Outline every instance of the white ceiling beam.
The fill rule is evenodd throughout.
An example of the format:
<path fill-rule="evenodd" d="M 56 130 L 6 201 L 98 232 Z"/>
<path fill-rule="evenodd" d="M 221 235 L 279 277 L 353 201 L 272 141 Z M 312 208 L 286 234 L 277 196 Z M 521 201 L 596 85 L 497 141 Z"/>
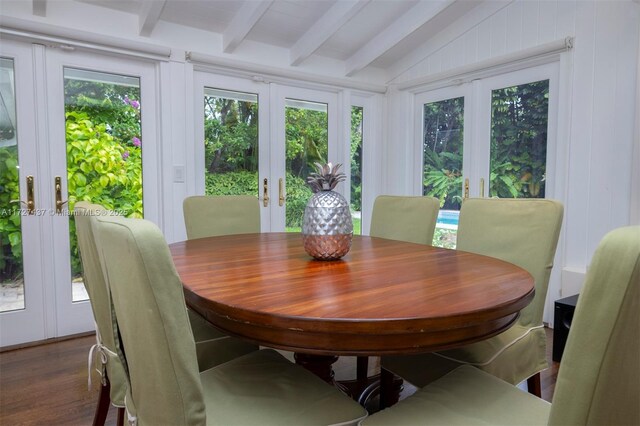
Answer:
<path fill-rule="evenodd" d="M 165 6 L 167 0 L 143 0 L 140 10 L 139 17 L 139 36 L 149 37 L 159 20 L 163 9 Z"/>
<path fill-rule="evenodd" d="M 247 0 L 242 5 L 223 33 L 223 51 L 227 53 L 232 53 L 245 38 L 258 21 L 271 5 L 274 0 Z"/>
<path fill-rule="evenodd" d="M 33 15 L 41 16 L 42 17 L 46 17 L 46 14 L 47 0 L 33 0 L 32 3 L 32 9 Z"/>
<path fill-rule="evenodd" d="M 440 0 L 436 1 L 421 1 L 393 22 L 386 28 L 346 60 L 345 71 L 347 76 L 351 76 L 360 71 L 416 30 L 425 24 L 446 8 L 455 2 L 455 0 Z"/>
<path fill-rule="evenodd" d="M 303 34 L 290 50 L 290 58 L 292 66 L 297 66 L 312 54 L 319 48 L 344 25 L 360 11 L 371 0 L 339 0 Z"/>

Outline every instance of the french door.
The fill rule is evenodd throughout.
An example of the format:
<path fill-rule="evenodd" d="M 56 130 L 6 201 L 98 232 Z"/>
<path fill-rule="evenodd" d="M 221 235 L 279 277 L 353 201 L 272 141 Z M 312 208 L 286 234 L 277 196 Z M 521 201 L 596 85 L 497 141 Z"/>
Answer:
<path fill-rule="evenodd" d="M 0 155 L 4 160 L 0 170 L 0 183 L 5 189 L 0 199 L 2 240 L 0 316 L 0 347 L 92 330 L 94 325 L 88 297 L 84 289 L 73 216 L 73 207 L 77 201 L 90 200 L 129 217 L 145 217 L 158 222 L 157 151 L 155 145 L 155 67 L 151 64 L 81 52 L 50 49 L 40 45 L 4 41 L 0 47 L 3 115 Z"/>
<path fill-rule="evenodd" d="M 210 195 L 257 195 L 261 208 L 261 227 L 263 232 L 299 231 L 305 206 L 311 194 L 306 183 L 307 176 L 313 170 L 315 162 L 326 162 L 338 158 L 337 94 L 333 93 L 274 84 L 270 84 L 196 71 L 194 79 L 196 144 L 194 148 L 196 193 Z"/>
<path fill-rule="evenodd" d="M 554 63 L 473 81 L 459 86 L 440 89 L 415 95 L 416 139 L 422 142 L 416 146 L 416 185 L 416 193 L 438 197 L 442 203 L 434 239 L 435 245 L 454 249 L 458 213 L 463 199 L 467 197 L 544 198 L 554 195 L 555 133 L 557 112 L 558 66 Z"/>

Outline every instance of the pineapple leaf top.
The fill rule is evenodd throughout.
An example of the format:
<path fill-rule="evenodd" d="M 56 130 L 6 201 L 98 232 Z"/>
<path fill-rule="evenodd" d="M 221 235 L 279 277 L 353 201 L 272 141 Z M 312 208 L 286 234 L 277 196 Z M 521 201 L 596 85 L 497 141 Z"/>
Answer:
<path fill-rule="evenodd" d="M 330 162 L 323 165 L 319 163 L 315 163 L 317 169 L 317 173 L 311 173 L 307 179 L 307 182 L 314 193 L 321 191 L 329 191 L 334 189 L 338 183 L 344 181 L 347 176 L 343 173 L 338 173 L 338 170 L 341 166 L 341 164 L 336 164 L 335 166 Z"/>

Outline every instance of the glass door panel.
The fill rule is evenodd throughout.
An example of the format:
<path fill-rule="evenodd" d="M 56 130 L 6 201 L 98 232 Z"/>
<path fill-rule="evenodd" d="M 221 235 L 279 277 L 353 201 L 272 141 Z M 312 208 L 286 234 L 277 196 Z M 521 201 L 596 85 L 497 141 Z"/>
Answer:
<path fill-rule="evenodd" d="M 91 201 L 126 217 L 143 217 L 142 152 L 140 79 L 136 77 L 105 73 L 64 67 L 65 126 L 68 204 L 69 213 L 73 211 L 76 201 Z M 73 215 L 69 215 L 69 232 L 71 254 L 72 302 L 89 299 L 82 281 L 82 267 L 78 251 L 77 240 Z"/>
<path fill-rule="evenodd" d="M 354 234 L 358 235 L 362 235 L 362 179 L 363 137 L 363 118 L 364 108 L 360 106 L 351 106 L 350 147 L 350 165 L 351 169 L 350 178 L 350 208 L 352 217 Z"/>
<path fill-rule="evenodd" d="M 422 143 L 423 162 L 422 187 L 422 195 L 439 198 L 441 207 L 437 222 L 434 236 L 433 245 L 446 248 L 455 248 L 458 217 L 462 200 L 463 176 L 464 110 L 464 96 L 423 104 L 422 122 L 423 126 Z"/>
<path fill-rule="evenodd" d="M 15 87 L 14 60 L 0 57 L 0 213 L 0 312 L 20 310 L 25 309 L 21 215 L 27 212 L 23 209 L 14 201 L 21 199 L 17 132 L 15 102 Z"/>
<path fill-rule="evenodd" d="M 287 232 L 300 232 L 305 206 L 312 194 L 306 182 L 307 178 L 315 169 L 315 163 L 325 164 L 328 160 L 329 141 L 328 136 L 328 104 L 286 98 L 285 102 L 286 168 L 285 172 L 286 186 L 286 207 L 285 220 Z"/>
<path fill-rule="evenodd" d="M 204 87 L 204 113 L 205 195 L 259 195 L 259 125 L 258 95 L 253 93 L 238 92 Z"/>
<path fill-rule="evenodd" d="M 493 197 L 508 198 L 545 198 L 545 192 L 547 155 L 547 131 L 549 119 L 549 79 L 535 82 L 492 90 L 491 95 L 491 123 L 489 196 Z"/>
<path fill-rule="evenodd" d="M 48 159 L 41 156 L 37 146 L 35 110 L 41 106 L 36 101 L 34 85 L 35 73 L 33 64 L 34 54 L 30 44 L 4 40 L 0 44 L 0 347 L 46 338 L 44 305 L 45 297 L 45 265 L 47 260 L 42 241 L 43 230 L 50 218 L 41 196 L 42 180 L 38 174 L 40 163 Z"/>

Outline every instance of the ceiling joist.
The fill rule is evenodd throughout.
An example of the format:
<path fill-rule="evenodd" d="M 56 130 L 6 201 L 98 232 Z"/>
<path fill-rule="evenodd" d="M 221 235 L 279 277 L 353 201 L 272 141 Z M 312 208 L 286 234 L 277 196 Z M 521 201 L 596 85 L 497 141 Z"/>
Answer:
<path fill-rule="evenodd" d="M 439 13 L 456 1 L 454 0 L 440 0 L 432 1 L 420 2 L 410 9 L 381 32 L 346 60 L 345 69 L 346 76 L 351 76 L 364 68 L 423 25 L 429 21 Z"/>
<path fill-rule="evenodd" d="M 291 65 L 294 66 L 298 65 L 315 52 L 319 48 L 344 25 L 360 11 L 371 0 L 343 0 L 337 2 L 319 19 L 305 33 L 294 45 L 290 50 Z"/>
<path fill-rule="evenodd" d="M 46 17 L 47 0 L 33 0 L 32 3 L 32 9 L 33 15 L 44 17 Z"/>
<path fill-rule="evenodd" d="M 232 53 L 245 38 L 258 21 L 271 5 L 274 0 L 260 1 L 246 0 L 226 28 L 223 34 L 223 51 L 227 53 Z"/>
<path fill-rule="evenodd" d="M 139 36 L 149 37 L 159 20 L 163 9 L 167 0 L 144 0 L 142 3 L 139 15 Z"/>

